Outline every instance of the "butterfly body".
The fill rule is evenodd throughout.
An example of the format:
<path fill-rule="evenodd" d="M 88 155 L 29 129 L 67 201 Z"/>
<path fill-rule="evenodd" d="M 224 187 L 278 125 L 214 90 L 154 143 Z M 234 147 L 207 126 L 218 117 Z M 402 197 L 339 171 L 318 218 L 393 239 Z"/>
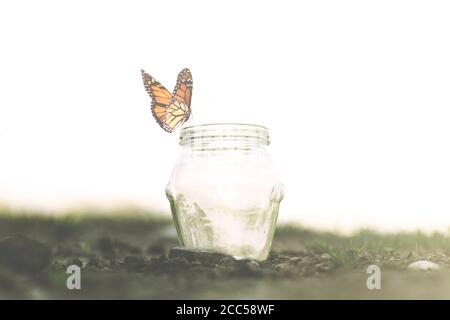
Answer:
<path fill-rule="evenodd" d="M 187 69 L 183 69 L 178 76 L 176 85 L 173 93 L 171 93 L 155 79 L 143 70 L 141 70 L 144 86 L 146 90 L 152 99 L 151 109 L 154 117 L 161 128 L 168 132 L 172 132 L 188 120 L 191 113 L 191 107 L 190 109 L 192 95 L 193 83 L 191 72 Z"/>

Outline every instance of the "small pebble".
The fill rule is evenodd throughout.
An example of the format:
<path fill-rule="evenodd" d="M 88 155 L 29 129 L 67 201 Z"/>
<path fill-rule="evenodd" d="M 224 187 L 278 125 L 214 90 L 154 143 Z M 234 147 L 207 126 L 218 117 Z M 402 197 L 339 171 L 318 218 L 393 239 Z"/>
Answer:
<path fill-rule="evenodd" d="M 297 266 L 300 267 L 304 268 L 309 267 L 313 264 L 311 261 L 308 261 L 305 260 L 297 262 Z"/>
<path fill-rule="evenodd" d="M 304 258 L 298 257 L 293 257 L 289 259 L 290 264 L 291 263 L 295 263 L 294 264 L 299 262 L 304 260 L 302 259 Z"/>
<path fill-rule="evenodd" d="M 289 264 L 287 263 L 280 263 L 274 266 L 275 270 L 279 271 L 283 271 L 289 269 Z"/>
<path fill-rule="evenodd" d="M 323 253 L 321 256 L 322 259 L 327 260 L 331 260 L 332 258 L 332 256 L 328 253 Z"/>
<path fill-rule="evenodd" d="M 248 260 L 241 261 L 240 263 L 244 265 L 250 270 L 254 271 L 255 270 L 259 270 L 260 266 L 259 263 L 253 260 L 248 259 Z"/>
<path fill-rule="evenodd" d="M 441 266 L 437 264 L 430 261 L 424 260 L 419 260 L 408 265 L 407 269 L 413 270 L 428 271 L 441 269 Z"/>
<path fill-rule="evenodd" d="M 236 260 L 232 257 L 230 256 L 226 256 L 228 257 L 224 257 L 218 261 L 220 262 L 217 263 L 218 266 L 225 267 L 231 267 L 236 264 Z"/>
<path fill-rule="evenodd" d="M 249 259 L 246 259 L 238 261 L 236 270 L 236 274 L 246 276 L 258 275 L 262 272 L 261 271 L 259 263 L 253 260 Z"/>
<path fill-rule="evenodd" d="M 327 263 L 325 262 L 321 262 L 323 263 L 319 263 L 314 266 L 314 267 L 320 271 L 326 271 L 331 270 L 332 267 Z"/>

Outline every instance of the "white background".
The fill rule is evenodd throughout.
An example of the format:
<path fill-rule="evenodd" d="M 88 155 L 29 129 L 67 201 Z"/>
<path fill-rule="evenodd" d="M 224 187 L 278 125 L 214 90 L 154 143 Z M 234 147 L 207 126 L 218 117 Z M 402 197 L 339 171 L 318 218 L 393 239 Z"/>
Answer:
<path fill-rule="evenodd" d="M 176 134 L 170 135 L 162 131 L 150 115 L 150 99 L 143 89 L 139 71 L 142 67 L 171 90 L 178 72 L 188 66 L 194 75 L 193 118 L 189 124 L 212 122 L 249 122 L 269 126 L 272 139 L 271 151 L 287 190 L 280 214 L 281 221 L 295 221 L 311 227 L 346 230 L 367 226 L 384 230 L 404 229 L 445 230 L 450 226 L 450 3 L 445 1 L 379 1 L 8 1 L 0 3 L 0 201 L 15 208 L 26 207 L 54 210 L 90 205 L 107 207 L 132 204 L 168 213 L 169 209 L 163 190 L 179 151 Z"/>

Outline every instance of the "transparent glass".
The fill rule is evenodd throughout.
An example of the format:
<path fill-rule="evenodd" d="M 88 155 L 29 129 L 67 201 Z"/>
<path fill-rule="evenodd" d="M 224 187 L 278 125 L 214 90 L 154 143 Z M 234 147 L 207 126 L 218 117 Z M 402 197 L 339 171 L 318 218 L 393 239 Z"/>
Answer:
<path fill-rule="evenodd" d="M 280 205 L 284 192 L 267 149 L 269 142 L 268 129 L 262 126 L 245 124 L 208 124 L 183 128 L 180 132 L 180 143 L 183 152 L 174 167 L 166 190 L 166 194 L 170 202 L 174 221 L 181 244 L 188 248 L 211 250 L 223 252 L 238 257 L 245 257 L 261 260 L 266 259 L 270 251 Z"/>

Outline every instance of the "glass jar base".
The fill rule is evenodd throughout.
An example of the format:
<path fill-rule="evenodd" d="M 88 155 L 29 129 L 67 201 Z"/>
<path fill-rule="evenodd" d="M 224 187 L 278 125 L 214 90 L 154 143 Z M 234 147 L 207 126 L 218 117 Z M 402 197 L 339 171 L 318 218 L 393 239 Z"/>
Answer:
<path fill-rule="evenodd" d="M 249 258 L 261 261 L 266 259 L 269 254 L 278 213 L 279 203 L 271 200 L 266 208 L 257 208 L 241 210 L 217 207 L 204 210 L 196 203 L 189 203 L 183 195 L 180 194 L 174 197 L 169 198 L 171 205 L 174 221 L 181 244 L 188 249 L 193 249 L 213 251 L 224 253 L 237 258 Z"/>

